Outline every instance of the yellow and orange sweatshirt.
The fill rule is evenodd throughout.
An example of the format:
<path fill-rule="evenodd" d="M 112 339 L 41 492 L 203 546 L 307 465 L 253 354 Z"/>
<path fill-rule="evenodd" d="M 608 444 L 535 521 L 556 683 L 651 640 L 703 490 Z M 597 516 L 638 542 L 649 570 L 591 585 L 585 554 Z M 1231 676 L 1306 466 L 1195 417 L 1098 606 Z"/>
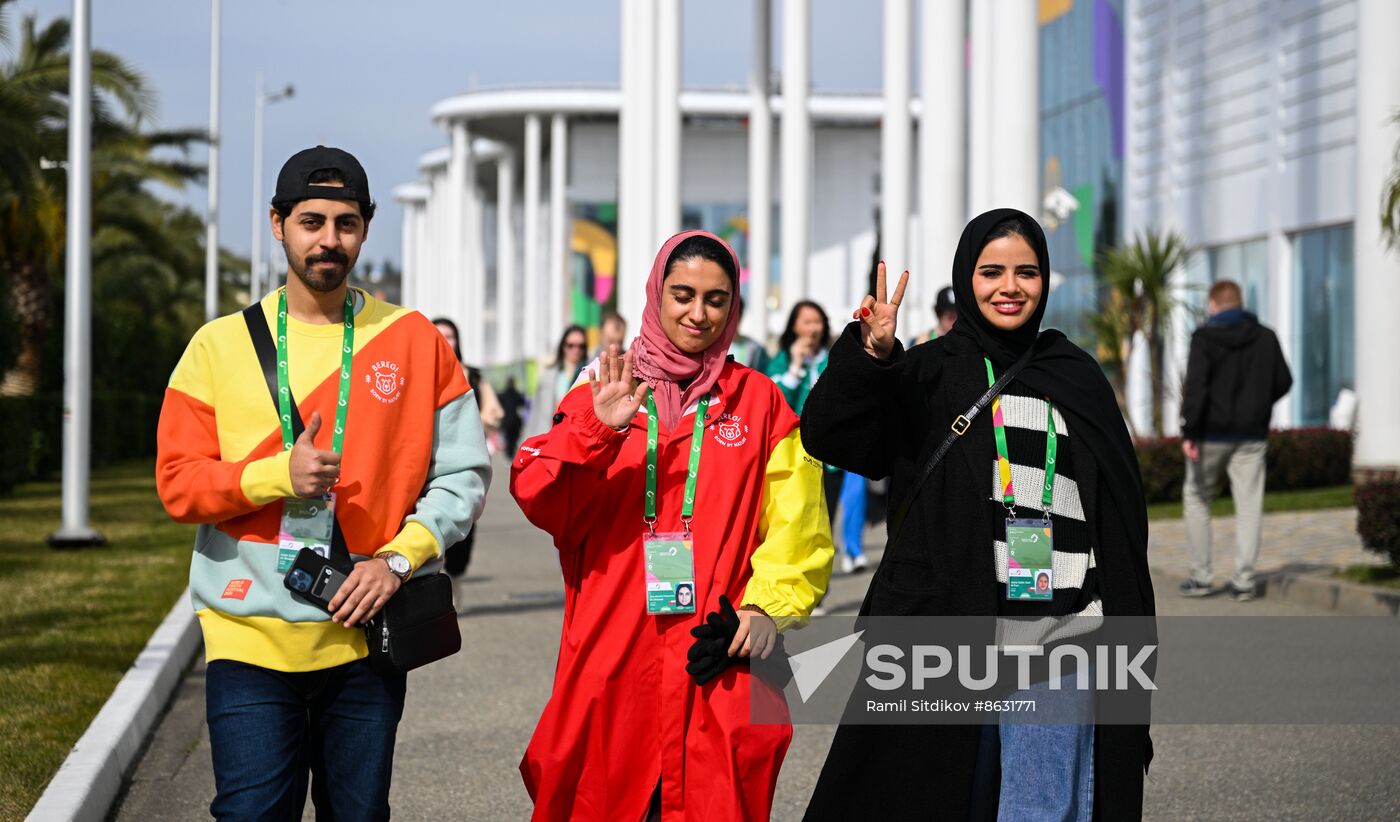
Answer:
<path fill-rule="evenodd" d="M 283 499 L 292 496 L 288 451 L 283 450 L 277 413 L 243 317 L 240 312 L 210 322 L 195 334 L 171 376 L 160 415 L 156 472 L 158 492 L 172 519 L 199 524 L 190 573 L 191 599 L 203 629 L 207 660 L 230 659 L 282 671 L 320 670 L 365 657 L 364 631 L 332 623 L 325 612 L 293 598 L 281 582 L 290 558 L 277 546 Z M 350 396 L 335 513 L 353 560 L 359 561 L 389 549 L 407 556 L 418 574 L 439 570 L 443 549 L 463 538 L 482 509 L 491 471 L 477 405 L 451 347 L 420 313 L 380 301 L 357 289 Z M 315 445 L 329 449 L 339 385 L 342 326 L 309 324 L 288 317 L 287 353 L 290 387 L 305 422 L 318 410 L 324 422 Z M 260 300 L 269 328 L 276 328 L 277 291 Z"/>

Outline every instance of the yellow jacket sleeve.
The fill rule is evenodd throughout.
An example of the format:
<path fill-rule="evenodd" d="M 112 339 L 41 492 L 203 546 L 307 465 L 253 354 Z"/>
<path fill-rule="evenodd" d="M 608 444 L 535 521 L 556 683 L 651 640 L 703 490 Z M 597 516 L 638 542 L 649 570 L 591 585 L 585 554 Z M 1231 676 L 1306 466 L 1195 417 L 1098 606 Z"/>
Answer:
<path fill-rule="evenodd" d="M 801 443 L 799 430 L 795 429 L 780 441 L 770 456 L 766 469 L 759 527 L 761 541 L 751 558 L 752 574 L 741 604 L 758 606 L 770 615 L 781 629 L 803 624 L 826 590 L 831 576 L 834 550 L 822 484 L 823 465 L 807 454 Z"/>

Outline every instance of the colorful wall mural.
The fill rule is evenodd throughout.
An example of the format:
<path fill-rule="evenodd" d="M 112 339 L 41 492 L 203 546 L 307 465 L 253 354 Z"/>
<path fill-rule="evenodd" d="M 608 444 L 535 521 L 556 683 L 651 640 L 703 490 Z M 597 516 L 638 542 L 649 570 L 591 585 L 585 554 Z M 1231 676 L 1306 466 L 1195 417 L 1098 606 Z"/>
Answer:
<path fill-rule="evenodd" d="M 1052 197 L 1058 188 L 1069 194 L 1078 205 L 1043 214 L 1054 271 L 1061 276 L 1047 311 L 1047 324 L 1060 328 L 1079 342 L 1087 342 L 1090 334 L 1085 316 L 1098 308 L 1095 260 L 1100 249 L 1121 242 L 1119 229 L 1124 142 L 1125 98 L 1123 0 L 1040 0 L 1041 39 L 1040 71 L 1042 177 L 1045 196 Z"/>

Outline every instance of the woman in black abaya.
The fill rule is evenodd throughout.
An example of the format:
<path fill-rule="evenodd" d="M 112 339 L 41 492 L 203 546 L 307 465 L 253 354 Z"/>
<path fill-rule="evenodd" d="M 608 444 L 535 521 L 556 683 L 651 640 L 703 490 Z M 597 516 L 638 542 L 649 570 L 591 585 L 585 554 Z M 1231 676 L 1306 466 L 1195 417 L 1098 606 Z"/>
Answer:
<path fill-rule="evenodd" d="M 802 440 L 813 457 L 870 478 L 891 477 L 891 508 L 911 492 L 920 467 L 948 435 L 950 424 L 986 391 L 991 382 L 1031 349 L 1031 360 L 1001 393 L 998 413 L 987 407 L 929 475 L 872 580 L 861 614 L 869 616 L 1150 617 L 1156 612 L 1146 561 L 1147 529 L 1145 503 L 1135 451 L 1110 386 L 1096 361 L 1057 331 L 1040 329 L 1048 297 L 1049 259 L 1043 232 L 1031 217 L 1013 209 L 998 209 L 979 216 L 966 226 L 955 254 L 952 277 L 960 319 L 949 334 L 905 352 L 894 331 L 908 272 L 888 299 L 882 263 L 876 295 L 867 296 L 831 351 L 828 368 L 809 396 L 802 418 Z M 1014 738 L 972 725 L 851 725 L 839 727 L 806 818 L 965 819 L 1001 814 L 1002 818 L 1133 819 L 1141 817 L 1143 778 L 1153 750 L 1146 725 L 1085 725 L 1058 741 L 1034 726 Z M 1058 468 L 1053 486 L 1054 565 L 1053 596 L 1033 601 L 1008 600 L 1005 516 L 1009 504 L 1023 517 L 1041 517 L 1043 476 L 1051 418 L 1057 431 Z M 996 782 L 995 763 L 1014 753 L 1054 774 L 1048 788 L 1018 791 L 1039 804 L 1029 812 L 1014 805 L 1014 785 Z M 994 436 L 994 416 L 1003 421 L 1004 446 Z M 986 764 L 989 753 L 994 764 L 989 785 Z"/>

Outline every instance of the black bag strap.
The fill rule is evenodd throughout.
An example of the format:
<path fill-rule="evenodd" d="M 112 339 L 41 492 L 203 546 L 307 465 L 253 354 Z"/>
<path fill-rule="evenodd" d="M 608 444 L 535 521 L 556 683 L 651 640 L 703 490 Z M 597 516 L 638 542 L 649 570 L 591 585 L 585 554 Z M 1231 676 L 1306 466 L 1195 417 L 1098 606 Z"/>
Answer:
<path fill-rule="evenodd" d="M 253 303 L 242 311 L 253 345 L 261 366 L 269 394 L 278 418 L 281 413 L 278 398 L 277 371 L 277 358 L 275 344 L 260 303 Z M 333 530 L 331 548 L 331 558 L 348 569 L 352 562 L 337 517 L 333 521 Z M 299 438 L 305 429 L 298 406 L 289 388 L 289 396 L 293 438 Z"/>
<path fill-rule="evenodd" d="M 1036 348 L 1034 344 L 997 379 L 994 384 L 951 424 L 951 431 L 938 448 L 923 465 L 915 481 L 900 504 L 891 522 L 890 537 L 887 544 L 892 546 L 898 538 L 914 502 L 933 470 L 957 441 L 969 430 L 974 419 L 1015 377 L 1033 358 Z"/>

